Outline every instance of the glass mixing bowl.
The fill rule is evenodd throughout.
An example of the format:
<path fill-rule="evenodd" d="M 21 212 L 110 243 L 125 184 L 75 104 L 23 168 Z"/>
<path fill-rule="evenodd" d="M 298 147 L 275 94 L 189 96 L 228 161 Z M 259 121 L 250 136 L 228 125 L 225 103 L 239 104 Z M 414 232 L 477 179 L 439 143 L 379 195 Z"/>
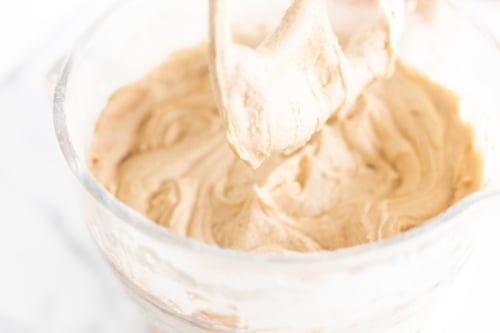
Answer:
<path fill-rule="evenodd" d="M 78 179 L 88 227 L 99 248 L 124 285 L 126 290 L 160 329 L 170 332 L 264 332 L 407 333 L 420 332 L 429 323 L 436 308 L 474 249 L 480 226 L 486 222 L 495 222 L 500 205 L 500 120 L 500 50 L 497 44 L 452 1 L 440 1 L 434 20 L 423 20 L 410 11 L 401 43 L 400 58 L 461 95 L 461 116 L 474 127 L 478 148 L 483 152 L 485 167 L 484 189 L 466 198 L 432 220 L 401 235 L 380 242 L 330 252 L 277 254 L 249 253 L 217 247 L 181 237 L 155 224 L 118 201 L 97 182 L 86 166 L 86 154 L 96 118 L 110 96 L 116 89 L 140 77 L 167 58 L 172 51 L 194 45 L 207 38 L 207 0 L 130 0 L 119 2 L 88 30 L 68 59 L 56 89 L 54 101 L 54 119 L 58 142 L 70 168 Z M 290 1 L 277 0 L 232 0 L 233 20 L 250 29 L 252 24 L 276 22 Z M 371 13 L 373 8 L 354 6 L 355 0 L 328 1 L 335 29 L 346 29 Z"/>

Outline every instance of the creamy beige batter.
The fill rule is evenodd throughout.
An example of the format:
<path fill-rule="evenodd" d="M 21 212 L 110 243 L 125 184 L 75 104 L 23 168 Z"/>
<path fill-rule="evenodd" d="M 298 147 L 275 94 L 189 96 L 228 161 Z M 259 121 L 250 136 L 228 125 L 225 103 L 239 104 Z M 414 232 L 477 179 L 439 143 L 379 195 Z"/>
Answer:
<path fill-rule="evenodd" d="M 372 19 L 364 23 L 354 32 L 343 51 L 333 31 L 329 20 L 326 0 L 294 0 L 276 29 L 256 48 L 250 48 L 232 42 L 229 20 L 229 0 L 210 0 L 210 50 L 211 70 L 216 101 L 227 132 L 228 142 L 241 159 L 256 168 L 273 153 L 290 154 L 303 146 L 324 124 L 332 115 L 350 109 L 367 85 L 376 79 L 390 74 L 394 61 L 396 44 L 402 29 L 404 14 L 404 2 L 400 0 L 380 0 L 379 11 L 374 10 Z"/>
<path fill-rule="evenodd" d="M 123 202 L 160 224 L 184 235 L 222 246 L 255 251 L 312 251 L 337 248 L 375 241 L 400 233 L 424 222 L 481 186 L 481 157 L 474 147 L 471 129 L 459 119 L 459 101 L 456 95 L 398 62 L 391 78 L 378 81 L 366 89 L 341 121 L 334 117 L 302 148 L 289 156 L 272 155 L 255 171 L 238 158 L 227 144 L 224 125 L 219 116 L 209 78 L 207 45 L 175 52 L 164 64 L 139 81 L 117 91 L 110 99 L 96 124 L 94 140 L 90 150 L 90 167 L 97 179 Z"/>

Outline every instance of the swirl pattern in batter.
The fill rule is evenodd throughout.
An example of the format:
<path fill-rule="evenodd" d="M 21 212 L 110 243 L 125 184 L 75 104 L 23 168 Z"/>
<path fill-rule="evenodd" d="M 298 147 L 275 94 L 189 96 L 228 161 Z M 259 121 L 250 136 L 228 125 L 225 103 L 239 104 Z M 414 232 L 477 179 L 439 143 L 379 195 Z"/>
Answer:
<path fill-rule="evenodd" d="M 345 118 L 340 121 L 334 117 L 302 148 L 290 156 L 272 155 L 257 171 L 250 168 L 233 153 L 226 141 L 225 131 L 217 110 L 210 83 L 207 48 L 204 45 L 176 52 L 163 64 L 137 82 L 118 90 L 110 99 L 96 124 L 94 138 L 90 151 L 90 168 L 99 181 L 120 200 L 159 224 L 169 228 L 179 234 L 227 247 L 253 251 L 307 251 L 330 250 L 375 241 L 401 233 L 437 215 L 462 198 L 481 187 L 482 165 L 480 154 L 475 150 L 472 129 L 459 118 L 459 99 L 455 94 L 400 63 L 396 64 L 394 73 L 390 78 L 378 81 L 365 90 Z"/>

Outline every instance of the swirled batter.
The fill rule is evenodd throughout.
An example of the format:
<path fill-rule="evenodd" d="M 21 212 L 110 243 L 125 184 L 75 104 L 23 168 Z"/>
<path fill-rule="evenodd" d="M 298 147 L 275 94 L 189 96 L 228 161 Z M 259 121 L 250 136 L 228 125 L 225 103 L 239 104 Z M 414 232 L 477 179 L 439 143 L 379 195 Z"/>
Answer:
<path fill-rule="evenodd" d="M 481 157 L 475 149 L 471 129 L 460 120 L 458 96 L 398 62 L 393 75 L 388 79 L 378 81 L 365 90 L 342 120 L 333 117 L 305 146 L 289 156 L 273 155 L 257 170 L 250 168 L 233 153 L 226 141 L 225 130 L 219 116 L 210 83 L 207 48 L 203 45 L 175 53 L 163 64 L 139 81 L 117 91 L 110 99 L 96 124 L 94 140 L 90 152 L 90 167 L 97 179 L 123 202 L 160 224 L 180 234 L 223 246 L 254 251 L 312 251 L 345 247 L 379 240 L 405 231 L 438 214 L 468 194 L 480 188 L 482 175 Z"/>

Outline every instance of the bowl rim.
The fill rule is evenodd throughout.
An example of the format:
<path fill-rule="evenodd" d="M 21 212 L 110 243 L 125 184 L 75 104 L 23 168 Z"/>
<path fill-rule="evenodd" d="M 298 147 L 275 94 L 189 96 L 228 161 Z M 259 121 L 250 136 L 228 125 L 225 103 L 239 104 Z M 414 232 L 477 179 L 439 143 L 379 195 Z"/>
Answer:
<path fill-rule="evenodd" d="M 72 143 L 67 124 L 65 111 L 66 89 L 68 81 L 71 76 L 75 58 L 91 39 L 93 35 L 113 12 L 132 0 L 116 1 L 93 22 L 80 37 L 67 57 L 57 80 L 53 100 L 53 123 L 59 147 L 70 169 L 78 181 L 97 203 L 117 217 L 121 222 L 129 225 L 155 240 L 161 242 L 166 242 L 183 250 L 202 255 L 248 263 L 263 265 L 300 266 L 305 264 L 326 263 L 338 268 L 376 261 L 414 246 L 435 239 L 463 221 L 454 221 L 454 218 L 489 198 L 500 197 L 500 189 L 492 188 L 483 189 L 469 195 L 453 205 L 443 212 L 409 231 L 375 242 L 344 248 L 303 253 L 299 252 L 273 253 L 254 252 L 222 247 L 179 235 L 167 228 L 161 226 L 124 204 L 102 186 L 87 168 L 87 164 L 79 158 Z M 483 26 L 455 0 L 445 0 L 442 2 L 472 24 L 477 31 L 496 49 L 500 57 L 500 43 L 487 28 Z"/>

